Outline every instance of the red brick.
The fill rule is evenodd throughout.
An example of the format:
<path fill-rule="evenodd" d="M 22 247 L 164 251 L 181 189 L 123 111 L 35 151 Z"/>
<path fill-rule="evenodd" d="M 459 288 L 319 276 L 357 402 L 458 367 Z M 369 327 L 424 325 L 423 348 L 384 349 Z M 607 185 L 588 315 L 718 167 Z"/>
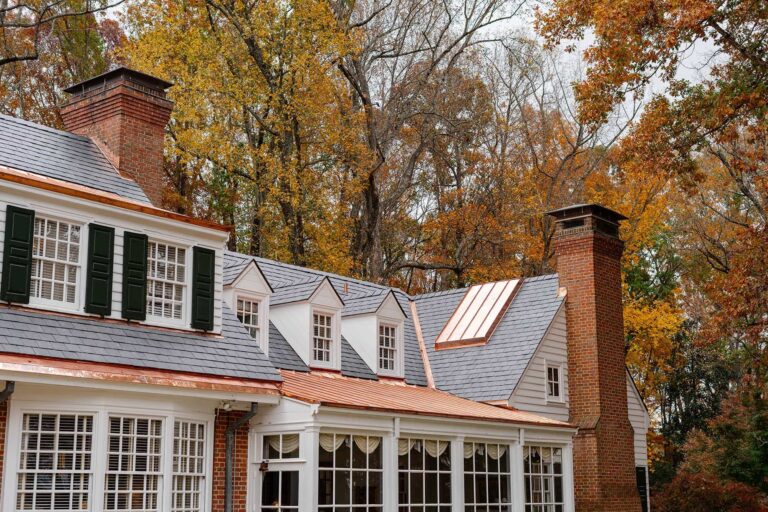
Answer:
<path fill-rule="evenodd" d="M 639 494 L 636 485 L 634 465 L 633 430 L 628 419 L 621 277 L 621 258 L 624 242 L 599 228 L 601 224 L 590 216 L 581 227 L 566 228 L 562 222 L 557 222 L 555 251 L 560 282 L 567 290 L 566 307 L 568 342 L 570 421 L 580 427 L 574 439 L 574 480 L 577 511 L 602 511 L 631 512 L 640 510 Z"/>
<path fill-rule="evenodd" d="M 66 129 L 73 133 L 88 136 L 96 142 L 121 175 L 136 182 L 155 206 L 161 207 L 168 184 L 163 170 L 163 150 L 166 125 L 172 110 L 172 102 L 166 98 L 163 86 L 151 87 L 145 82 L 134 82 L 130 71 L 111 76 L 100 86 L 87 88 L 82 92 L 75 93 L 68 103 L 62 107 L 61 113 Z"/>

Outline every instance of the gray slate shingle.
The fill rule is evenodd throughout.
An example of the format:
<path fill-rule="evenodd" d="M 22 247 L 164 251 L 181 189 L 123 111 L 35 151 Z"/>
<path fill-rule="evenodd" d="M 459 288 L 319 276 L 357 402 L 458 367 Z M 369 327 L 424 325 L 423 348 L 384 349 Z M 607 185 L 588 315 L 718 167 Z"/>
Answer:
<path fill-rule="evenodd" d="M 359 355 L 343 336 L 341 339 L 341 372 L 343 376 L 374 380 L 379 380 L 374 371 L 365 363 Z"/>
<path fill-rule="evenodd" d="M 308 372 L 309 368 L 305 364 L 282 334 L 272 322 L 270 322 L 269 331 L 269 358 L 273 365 L 281 369 Z"/>
<path fill-rule="evenodd" d="M 57 130 L 9 116 L 0 114 L 0 165 L 116 194 L 126 198 L 145 203 L 150 203 L 141 189 L 134 181 L 121 177 L 95 144 L 89 138 Z"/>
<path fill-rule="evenodd" d="M 424 295 L 415 297 L 422 331 L 435 383 L 438 388 L 466 398 L 483 401 L 508 399 L 564 299 L 558 296 L 558 275 L 549 275 L 525 280 L 522 287 L 486 345 L 438 351 L 434 351 L 434 343 L 440 332 L 467 291 L 463 289 Z"/>
<path fill-rule="evenodd" d="M 220 337 L 191 333 L 173 332 L 135 324 L 108 322 L 97 319 L 66 317 L 43 312 L 15 309 L 0 306 L 0 350 L 8 353 L 32 355 L 104 363 L 119 364 L 147 368 L 251 379 L 281 381 L 279 374 L 231 311 L 225 306 L 223 310 L 223 331 Z"/>

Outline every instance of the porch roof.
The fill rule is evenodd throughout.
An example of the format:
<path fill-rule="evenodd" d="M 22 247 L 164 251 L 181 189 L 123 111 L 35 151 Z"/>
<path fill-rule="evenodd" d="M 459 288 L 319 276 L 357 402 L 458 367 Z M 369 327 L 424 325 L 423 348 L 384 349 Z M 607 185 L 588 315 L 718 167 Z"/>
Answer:
<path fill-rule="evenodd" d="M 324 372 L 299 372 L 282 370 L 281 395 L 309 403 L 332 407 L 460 419 L 566 428 L 574 428 L 572 425 L 508 407 L 500 407 L 463 398 L 436 389 L 409 385 L 398 381 L 374 381 L 351 378 L 336 374 Z"/>

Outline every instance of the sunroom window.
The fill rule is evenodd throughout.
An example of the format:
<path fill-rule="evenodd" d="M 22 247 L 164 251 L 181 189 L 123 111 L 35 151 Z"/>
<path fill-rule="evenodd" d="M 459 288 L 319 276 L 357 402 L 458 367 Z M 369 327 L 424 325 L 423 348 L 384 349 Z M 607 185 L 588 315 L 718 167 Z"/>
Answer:
<path fill-rule="evenodd" d="M 320 434 L 318 503 L 320 512 L 345 511 L 353 510 L 357 512 L 382 512 L 382 450 L 381 437 L 333 434 Z"/>
<path fill-rule="evenodd" d="M 424 439 L 400 438 L 398 442 L 398 500 L 400 512 L 420 512 L 426 510 L 437 512 L 451 512 L 451 456 L 450 443 L 446 441 Z"/>
<path fill-rule="evenodd" d="M 200 512 L 203 508 L 202 498 L 205 473 L 205 423 L 190 421 L 175 421 L 174 426 L 173 478 L 172 501 L 172 512 Z"/>
<path fill-rule="evenodd" d="M 69 512 L 90 510 L 89 498 L 93 475 L 92 469 L 94 420 L 92 415 L 40 413 L 23 414 L 22 422 L 21 445 L 19 467 L 17 478 L 16 511 L 60 511 Z"/>
<path fill-rule="evenodd" d="M 33 260 L 30 295 L 34 302 L 57 304 L 72 305 L 77 303 L 80 266 L 80 244 L 81 226 L 36 216 L 34 226 L 33 251 Z"/>
<path fill-rule="evenodd" d="M 465 512 L 477 512 L 491 510 L 506 512 L 510 512 L 510 468 L 508 446 L 504 444 L 465 442 L 464 447 L 464 478 Z"/>
<path fill-rule="evenodd" d="M 525 508 L 526 512 L 564 512 L 562 453 L 562 448 L 537 446 L 524 446 Z"/>
<path fill-rule="evenodd" d="M 264 440 L 262 456 L 263 459 L 271 460 L 298 459 L 300 455 L 299 448 L 299 434 L 281 434 L 279 435 L 270 435 L 264 436 Z"/>
<path fill-rule="evenodd" d="M 184 313 L 184 301 L 186 286 L 186 249 L 168 244 L 150 241 L 148 245 L 147 294 L 147 315 L 159 319 L 175 321 L 182 321 Z"/>

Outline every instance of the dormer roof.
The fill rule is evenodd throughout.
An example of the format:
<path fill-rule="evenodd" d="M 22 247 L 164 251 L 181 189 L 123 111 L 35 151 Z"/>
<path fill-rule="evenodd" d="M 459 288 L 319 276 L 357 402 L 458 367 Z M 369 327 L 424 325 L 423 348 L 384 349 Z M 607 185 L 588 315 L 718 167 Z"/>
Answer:
<path fill-rule="evenodd" d="M 402 314 L 404 318 L 408 317 L 392 290 L 384 290 L 370 294 L 353 297 L 347 297 L 344 301 L 345 306 L 341 316 L 349 316 L 367 314 L 376 314 L 381 310 L 387 300 L 391 299 L 396 306 L 395 306 Z"/>

